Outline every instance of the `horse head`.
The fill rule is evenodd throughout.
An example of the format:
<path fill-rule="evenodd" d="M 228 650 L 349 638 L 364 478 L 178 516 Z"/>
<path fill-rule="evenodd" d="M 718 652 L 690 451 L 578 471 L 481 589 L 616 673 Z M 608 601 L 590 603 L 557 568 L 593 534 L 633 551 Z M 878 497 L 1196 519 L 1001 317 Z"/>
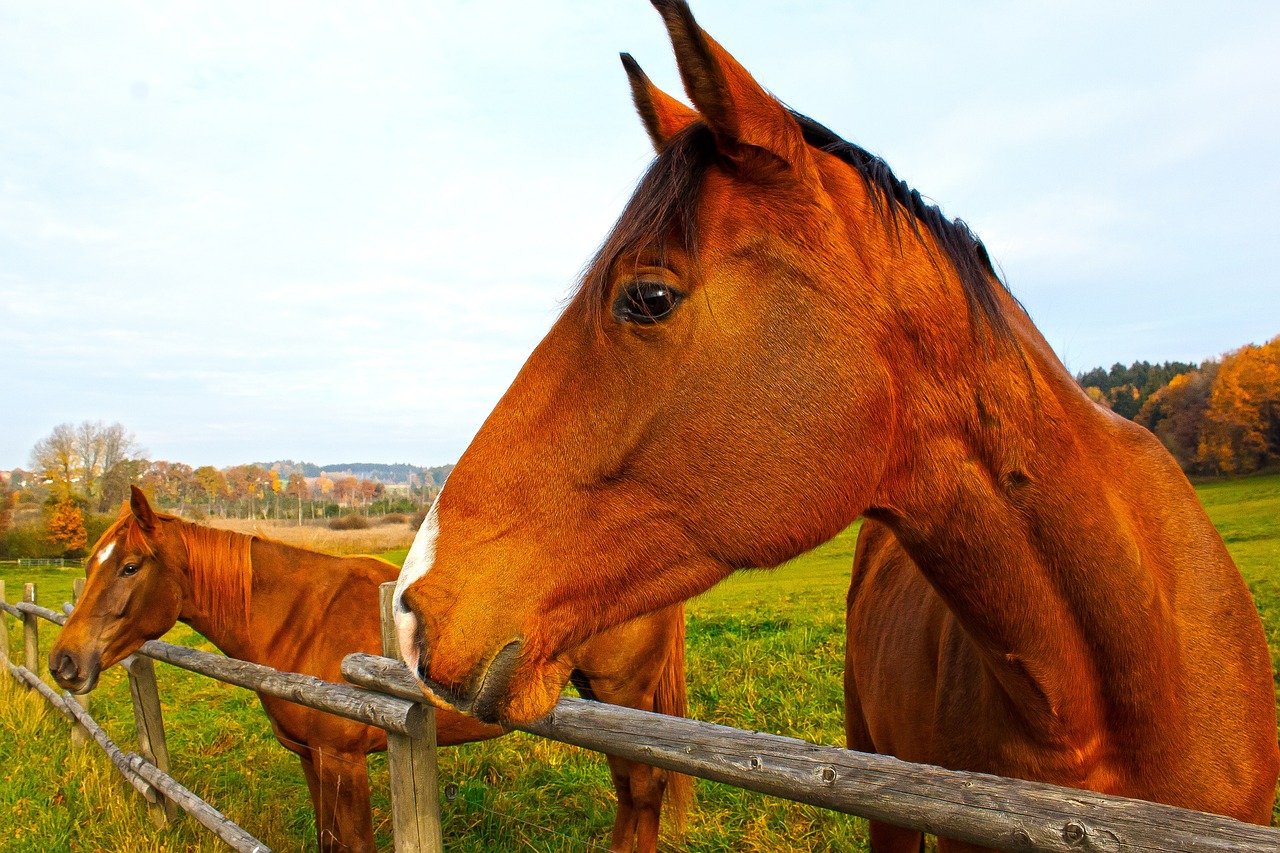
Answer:
<path fill-rule="evenodd" d="M 77 694 L 92 691 L 102 671 L 120 661 L 148 640 L 155 639 L 167 632 L 183 614 L 184 602 L 192 598 L 184 548 L 165 531 L 172 518 L 154 512 L 143 493 L 135 485 L 116 522 L 100 538 L 86 563 L 86 582 L 82 596 L 49 654 L 49 669 L 60 686 Z"/>
<path fill-rule="evenodd" d="M 682 0 L 653 0 L 665 21 L 692 109 L 657 89 L 627 54 L 622 57 L 638 111 L 658 154 L 589 268 L 579 289 L 463 454 L 416 539 L 397 586 L 396 619 L 404 656 L 437 699 L 487 720 L 528 721 L 549 711 L 569 675 L 563 652 L 605 628 L 704 591 L 738 568 L 773 566 L 835 535 L 870 505 L 896 459 L 893 437 L 900 418 L 898 368 L 948 340 L 920 340 L 918 328 L 936 328 L 939 318 L 966 317 L 994 279 L 985 253 L 963 225 L 942 231 L 960 247 L 958 256 L 917 217 L 924 204 L 877 159 L 852 145 L 837 153 L 834 134 L 782 105 L 698 25 Z M 972 293 L 947 264 L 959 256 L 972 264 L 980 280 Z"/>

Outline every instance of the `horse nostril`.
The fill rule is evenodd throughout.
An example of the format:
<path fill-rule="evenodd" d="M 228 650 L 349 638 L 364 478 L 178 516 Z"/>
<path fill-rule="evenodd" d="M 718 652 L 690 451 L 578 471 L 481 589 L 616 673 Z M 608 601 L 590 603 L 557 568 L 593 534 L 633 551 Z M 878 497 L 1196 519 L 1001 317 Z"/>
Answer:
<path fill-rule="evenodd" d="M 61 682 L 73 682 L 78 669 L 72 656 L 64 651 L 56 651 L 50 654 L 49 667 L 52 675 Z"/>

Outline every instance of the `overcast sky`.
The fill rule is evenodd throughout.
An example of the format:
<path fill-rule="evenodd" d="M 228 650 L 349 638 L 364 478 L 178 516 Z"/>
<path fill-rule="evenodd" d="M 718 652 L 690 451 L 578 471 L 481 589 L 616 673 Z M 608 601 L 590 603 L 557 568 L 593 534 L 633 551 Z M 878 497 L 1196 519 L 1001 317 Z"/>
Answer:
<path fill-rule="evenodd" d="M 74 3 L 0 1 L 0 469 L 26 465 L 32 445 L 60 422 L 121 421 L 155 459 L 222 466 L 255 460 L 374 461 L 434 465 L 455 461 L 550 323 L 651 157 L 616 54 L 628 50 L 663 88 L 681 91 L 661 20 L 644 0 L 419 0 L 403 3 Z M 1280 183 L 1280 3 L 906 2 L 694 0 L 698 20 L 777 96 L 886 159 L 899 175 L 983 238 L 1017 294 L 1071 371 L 1141 359 L 1196 361 L 1280 334 L 1280 250 L 1275 209 Z"/>

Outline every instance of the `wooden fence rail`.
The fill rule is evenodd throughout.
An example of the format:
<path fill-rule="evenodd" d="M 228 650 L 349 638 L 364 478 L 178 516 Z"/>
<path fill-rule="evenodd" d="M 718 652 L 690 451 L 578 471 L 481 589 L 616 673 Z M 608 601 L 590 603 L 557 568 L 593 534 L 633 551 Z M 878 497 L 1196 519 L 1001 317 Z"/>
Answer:
<path fill-rule="evenodd" d="M 1187 851 L 1191 853 L 1274 853 L 1280 849 L 1280 831 L 1206 813 L 1075 789 L 904 762 L 891 757 L 811 744 L 804 741 L 565 697 L 550 715 L 521 729 L 547 738 L 764 793 L 1002 850 L 1077 853 L 1081 851 Z M 356 653 L 345 658 L 341 669 L 347 681 L 408 699 L 420 694 L 418 683 L 402 662 Z"/>
<path fill-rule="evenodd" d="M 543 737 L 768 794 L 1002 850 L 1065 853 L 1117 851 L 1212 853 L 1274 853 L 1280 849 L 1280 830 L 1175 807 L 1037 783 L 907 763 L 897 759 L 566 697 L 543 719 L 521 728 Z M 402 662 L 392 658 L 356 653 L 343 659 L 342 674 L 354 687 L 335 685 L 155 641 L 143 645 L 140 654 L 327 711 L 318 702 L 342 707 L 345 716 L 378 725 L 411 740 L 430 734 L 434 760 L 434 721 L 423 710 L 421 688 Z M 430 811 L 410 832 L 396 817 L 396 850 L 438 850 L 437 786 L 433 771 L 410 784 L 393 777 L 392 791 L 406 787 L 418 800 L 414 812 Z M 63 617 L 29 601 L 3 609 L 26 620 Z M 150 764 L 130 752 L 129 764 Z M 412 770 L 417 757 L 399 764 Z M 369 696 L 399 704 L 376 704 Z M 402 705 L 420 709 L 417 718 Z M 383 650 L 395 654 L 393 642 Z"/>

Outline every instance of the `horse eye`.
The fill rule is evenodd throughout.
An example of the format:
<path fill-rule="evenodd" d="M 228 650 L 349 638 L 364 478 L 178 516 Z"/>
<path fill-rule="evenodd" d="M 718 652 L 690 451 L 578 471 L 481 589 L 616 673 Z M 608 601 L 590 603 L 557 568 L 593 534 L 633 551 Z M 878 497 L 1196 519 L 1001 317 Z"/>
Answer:
<path fill-rule="evenodd" d="M 618 297 L 613 307 L 614 318 L 620 322 L 633 322 L 647 324 L 656 323 L 671 314 L 682 298 L 680 294 L 664 282 L 653 280 L 640 280 L 629 283 Z"/>
<path fill-rule="evenodd" d="M 129 563 L 124 565 L 120 571 L 120 576 L 127 577 L 134 575 L 140 570 L 140 565 L 136 563 Z"/>

